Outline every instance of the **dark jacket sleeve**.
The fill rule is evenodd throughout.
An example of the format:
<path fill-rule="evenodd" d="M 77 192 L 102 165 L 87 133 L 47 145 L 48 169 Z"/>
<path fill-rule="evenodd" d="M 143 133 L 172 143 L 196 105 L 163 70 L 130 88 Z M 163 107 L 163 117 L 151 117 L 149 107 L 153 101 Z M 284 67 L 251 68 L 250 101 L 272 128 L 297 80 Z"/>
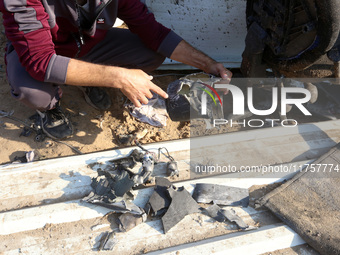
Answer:
<path fill-rule="evenodd" d="M 118 18 L 122 19 L 128 26 L 131 31 L 139 36 L 144 43 L 150 48 L 162 54 L 167 57 L 170 57 L 173 51 L 182 39 L 181 37 L 171 30 L 167 28 L 155 20 L 155 18 L 153 14 L 149 12 L 146 6 L 138 0 L 119 0 L 118 13 Z"/>
<path fill-rule="evenodd" d="M 18 54 L 21 63 L 32 77 L 41 81 L 47 81 L 59 83 L 65 83 L 67 67 L 69 59 L 61 56 L 56 55 L 48 21 L 48 16 L 40 0 L 0 0 L 0 10 L 3 14 L 3 22 L 5 29 L 6 36 L 10 41 Z"/>

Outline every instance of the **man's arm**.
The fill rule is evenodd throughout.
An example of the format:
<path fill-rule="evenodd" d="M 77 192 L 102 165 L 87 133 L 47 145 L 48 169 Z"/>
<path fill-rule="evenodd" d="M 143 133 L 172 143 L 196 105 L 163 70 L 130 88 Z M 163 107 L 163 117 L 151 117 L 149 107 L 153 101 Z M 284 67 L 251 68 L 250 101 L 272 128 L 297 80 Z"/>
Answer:
<path fill-rule="evenodd" d="M 66 84 L 78 86 L 96 86 L 117 88 L 121 90 L 124 95 L 128 97 L 135 106 L 139 107 L 143 104 L 147 104 L 149 99 L 153 97 L 151 91 L 156 93 L 165 98 L 169 97 L 165 92 L 151 81 L 152 77 L 143 71 L 138 69 L 129 69 L 112 66 L 101 65 L 80 61 L 75 59 L 71 59 L 68 65 L 66 77 Z"/>
<path fill-rule="evenodd" d="M 145 44 L 150 48 L 165 56 L 177 61 L 184 63 L 202 70 L 208 73 L 220 76 L 224 79 L 230 79 L 232 75 L 230 71 L 226 70 L 221 63 L 218 63 L 203 53 L 195 49 L 175 33 L 156 21 L 154 15 L 148 11 L 146 6 L 138 0 L 119 0 L 119 6 L 118 17 L 125 21 L 132 32 L 137 34 Z"/>
<path fill-rule="evenodd" d="M 219 76 L 223 79 L 226 79 L 229 83 L 232 76 L 232 73 L 224 67 L 222 63 L 219 63 L 214 60 L 202 52 L 198 50 L 193 47 L 188 43 L 186 41 L 182 40 L 177 46 L 173 52 L 170 58 L 174 60 L 197 68 L 207 73 Z"/>
<path fill-rule="evenodd" d="M 136 69 L 129 69 L 112 66 L 99 65 L 72 59 L 71 59 L 68 65 L 66 79 L 66 84 L 80 86 L 99 86 L 117 88 L 121 90 L 136 107 L 140 107 L 143 104 L 147 104 L 152 95 L 151 91 L 156 93 L 165 98 L 167 98 L 167 94 L 150 80 L 153 78 L 143 71 Z M 233 74 L 221 64 L 212 59 L 205 54 L 199 51 L 183 40 L 177 46 L 171 55 L 171 59 L 187 64 L 202 70 L 207 73 L 213 74 L 219 76 L 229 82 Z"/>

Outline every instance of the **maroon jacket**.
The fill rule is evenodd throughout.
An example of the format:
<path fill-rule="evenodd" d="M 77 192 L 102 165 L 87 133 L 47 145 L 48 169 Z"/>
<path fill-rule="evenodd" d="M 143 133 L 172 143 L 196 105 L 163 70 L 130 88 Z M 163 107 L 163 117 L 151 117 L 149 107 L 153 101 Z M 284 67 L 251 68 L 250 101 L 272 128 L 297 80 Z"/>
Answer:
<path fill-rule="evenodd" d="M 98 42 L 104 38 L 106 31 L 112 27 L 117 17 L 124 21 L 132 32 L 138 35 L 147 46 L 169 58 L 175 48 L 182 39 L 172 31 L 155 21 L 154 15 L 148 11 L 145 5 L 138 0 L 95 0 L 95 6 L 77 7 L 75 0 L 0 0 L 0 10 L 3 14 L 3 21 L 7 38 L 14 47 L 18 54 L 20 61 L 32 77 L 38 80 L 42 81 L 58 83 L 64 83 L 66 79 L 67 66 L 70 59 L 77 56 L 81 57 L 85 54 Z M 78 13 L 86 13 L 83 17 L 89 17 L 95 22 L 86 22 L 86 19 L 78 19 Z M 83 37 L 84 44 L 79 52 L 79 44 L 81 41 L 81 37 Z"/>

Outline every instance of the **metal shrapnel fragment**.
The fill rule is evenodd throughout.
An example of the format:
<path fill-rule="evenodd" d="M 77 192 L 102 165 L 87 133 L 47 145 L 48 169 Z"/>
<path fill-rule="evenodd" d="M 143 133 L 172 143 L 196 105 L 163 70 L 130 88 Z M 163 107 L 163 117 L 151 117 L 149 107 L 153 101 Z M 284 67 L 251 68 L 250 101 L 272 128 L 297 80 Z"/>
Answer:
<path fill-rule="evenodd" d="M 115 236 L 115 233 L 113 232 L 104 232 L 99 242 L 100 242 L 98 250 L 103 250 L 108 251 L 113 250 L 114 246 L 118 243 L 118 241 Z"/>
<path fill-rule="evenodd" d="M 222 185 L 198 183 L 195 187 L 193 194 L 193 198 L 199 203 L 210 203 L 212 202 L 219 205 L 223 205 L 238 206 L 247 207 L 249 203 L 249 193 L 248 189 L 239 188 L 226 186 Z"/>
<path fill-rule="evenodd" d="M 232 222 L 236 223 L 239 228 L 243 230 L 247 230 L 249 228 L 249 224 L 248 226 L 236 213 L 235 210 L 231 209 L 221 209 L 220 211 L 223 216 L 231 222 Z"/>
<path fill-rule="evenodd" d="M 214 204 L 205 209 L 208 213 L 208 215 L 214 219 L 219 222 L 223 222 L 227 220 L 232 223 L 234 223 L 242 230 L 246 231 L 256 229 L 256 227 L 250 226 L 244 222 L 242 218 L 237 215 L 234 209 L 231 208 L 223 209 L 216 204 Z"/>
<path fill-rule="evenodd" d="M 126 213 L 119 216 L 118 220 L 119 226 L 119 230 L 122 232 L 126 232 L 130 230 L 140 224 L 146 221 L 147 217 L 147 216 L 144 212 L 142 215 L 138 215 L 130 213 Z"/>
<path fill-rule="evenodd" d="M 225 220 L 225 216 L 220 212 L 221 208 L 216 204 L 214 204 L 205 209 L 207 210 L 205 211 L 207 211 L 209 216 L 215 220 L 219 222 L 224 222 Z"/>
<path fill-rule="evenodd" d="M 150 215 L 154 217 L 156 217 L 163 216 L 166 212 L 171 202 L 171 198 L 168 192 L 168 188 L 170 188 L 172 184 L 171 182 L 164 178 L 160 177 L 156 177 L 156 185 L 153 193 L 149 199 L 149 200 L 145 208 L 145 211 Z"/>
<path fill-rule="evenodd" d="M 171 203 L 167 211 L 163 217 L 162 216 L 162 221 L 165 234 L 166 233 L 173 227 L 182 220 L 185 216 L 190 214 L 199 212 L 199 207 L 195 200 L 191 197 L 190 193 L 183 187 L 180 188 L 176 190 L 172 187 L 171 186 L 168 190 L 169 194 L 171 198 Z"/>

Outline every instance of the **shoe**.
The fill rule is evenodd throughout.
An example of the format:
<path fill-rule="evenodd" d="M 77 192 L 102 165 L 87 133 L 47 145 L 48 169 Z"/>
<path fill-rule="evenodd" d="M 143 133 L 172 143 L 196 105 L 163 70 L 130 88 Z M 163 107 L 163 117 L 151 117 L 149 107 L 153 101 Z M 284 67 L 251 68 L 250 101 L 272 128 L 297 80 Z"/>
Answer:
<path fill-rule="evenodd" d="M 41 119 L 41 126 L 45 134 L 50 137 L 54 139 L 63 139 L 68 137 L 72 135 L 73 133 L 73 129 L 71 124 L 64 114 L 60 107 L 59 102 L 56 107 L 54 109 L 43 112 L 37 111 Z"/>
<path fill-rule="evenodd" d="M 86 101 L 87 103 L 96 109 L 101 110 L 107 110 L 111 105 L 111 101 L 109 96 L 105 91 L 104 89 L 97 87 L 78 87 L 83 93 Z"/>

